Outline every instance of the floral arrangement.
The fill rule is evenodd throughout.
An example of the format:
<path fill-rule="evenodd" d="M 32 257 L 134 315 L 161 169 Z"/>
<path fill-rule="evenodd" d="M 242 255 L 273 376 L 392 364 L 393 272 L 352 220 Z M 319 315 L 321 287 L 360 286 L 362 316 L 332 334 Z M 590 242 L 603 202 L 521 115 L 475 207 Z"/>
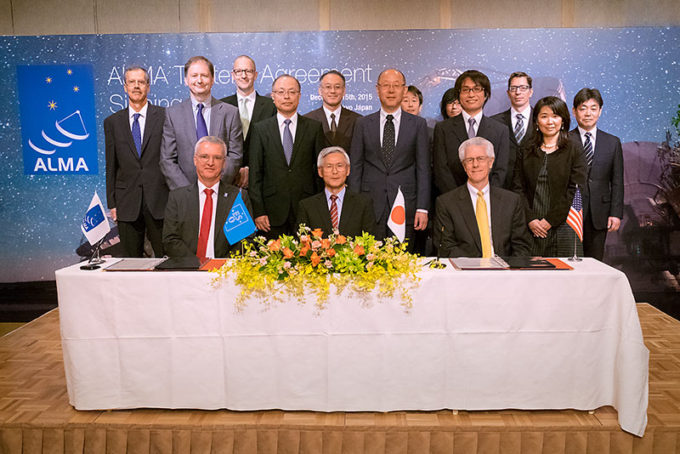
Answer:
<path fill-rule="evenodd" d="M 352 238 L 335 233 L 325 237 L 320 229 L 313 230 L 301 224 L 297 236 L 283 235 L 277 239 L 268 241 L 263 237 L 257 237 L 216 271 L 218 275 L 214 281 L 228 280 L 236 283 L 242 289 L 236 304 L 240 310 L 249 300 L 258 300 L 266 304 L 283 301 L 291 297 L 305 303 L 312 297 L 318 309 L 322 309 L 328 301 L 332 285 L 339 295 L 346 291 L 348 296 L 358 297 L 367 303 L 377 289 L 378 299 L 391 299 L 398 295 L 402 304 L 407 310 L 413 306 L 409 291 L 419 283 L 417 256 L 406 251 L 406 243 L 401 243 L 395 238 L 388 238 L 383 242 L 366 233 Z"/>

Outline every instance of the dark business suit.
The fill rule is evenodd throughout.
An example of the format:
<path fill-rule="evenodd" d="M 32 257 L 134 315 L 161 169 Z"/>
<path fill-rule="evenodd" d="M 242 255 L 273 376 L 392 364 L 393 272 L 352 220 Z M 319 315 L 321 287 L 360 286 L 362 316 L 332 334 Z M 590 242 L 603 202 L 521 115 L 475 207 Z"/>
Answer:
<path fill-rule="evenodd" d="M 338 229 L 340 234 L 347 236 L 358 236 L 365 232 L 375 234 L 376 222 L 371 199 L 362 194 L 356 193 L 346 190 L 341 210 Z M 331 217 L 325 191 L 300 201 L 298 213 L 297 224 L 304 224 L 313 229 L 321 228 L 326 236 L 333 232 Z"/>
<path fill-rule="evenodd" d="M 442 194 L 467 183 L 467 175 L 460 161 L 458 150 L 461 143 L 468 139 L 467 127 L 463 115 L 461 114 L 437 123 L 434 130 L 433 149 L 434 175 L 436 186 Z M 492 186 L 503 187 L 505 183 L 509 156 L 509 137 L 507 128 L 497 121 L 486 116 L 482 116 L 476 136 L 485 138 L 493 144 L 495 156 L 492 170 L 489 178 Z"/>
<path fill-rule="evenodd" d="M 197 142 L 196 123 L 190 98 L 180 103 L 167 108 L 162 140 L 160 165 L 168 186 L 171 190 L 186 186 L 197 181 L 196 171 L 193 160 L 194 148 Z M 241 124 L 237 109 L 214 98 L 211 98 L 210 124 L 208 125 L 208 134 L 222 139 L 227 146 L 227 158 L 225 162 L 226 169 L 222 179 L 231 184 L 241 165 L 243 152 L 243 141 Z"/>
<path fill-rule="evenodd" d="M 532 117 L 533 109 L 530 108 L 529 117 L 525 122 L 525 133 L 520 142 L 518 143 L 514 133 L 511 116 L 511 110 L 509 109 L 493 116 L 491 118 L 507 126 L 509 135 L 509 146 L 508 163 L 505 181 L 503 187 L 508 189 L 512 188 L 512 184 L 517 153 L 519 148 L 529 143 L 533 134 L 534 126 Z"/>
<path fill-rule="evenodd" d="M 106 174 L 107 200 L 108 208 L 116 208 L 120 240 L 126 255 L 132 257 L 142 257 L 145 231 L 157 257 L 163 256 L 162 239 L 163 218 L 168 196 L 168 188 L 159 166 L 160 152 L 165 109 L 148 103 L 141 147 L 141 158 L 135 146 L 130 125 L 128 108 L 123 109 L 104 119 Z"/>
<path fill-rule="evenodd" d="M 300 200 L 314 195 L 321 187 L 317 174 L 316 161 L 318 154 L 326 145 L 321 124 L 314 120 L 298 115 L 296 131 L 290 165 L 286 160 L 279 130 L 278 117 L 274 116 L 254 124 L 249 134 L 252 135 L 250 145 L 250 181 L 249 185 L 255 218 L 267 215 L 272 229 L 268 236 L 273 237 L 285 233 L 291 234 L 298 230 L 295 225 Z"/>
<path fill-rule="evenodd" d="M 252 108 L 252 114 L 249 126 L 249 132 L 250 132 L 253 124 L 275 115 L 277 111 L 272 99 L 270 97 L 258 95 L 257 91 L 254 105 Z M 250 133 L 244 139 L 244 143 L 242 165 L 244 167 L 249 165 L 249 151 Z M 232 95 L 221 99 L 222 102 L 232 105 L 238 108 L 238 103 L 237 94 Z"/>
<path fill-rule="evenodd" d="M 167 256 L 178 257 L 196 255 L 200 225 L 199 215 L 200 211 L 199 206 L 200 201 L 197 182 L 188 186 L 176 189 L 170 192 L 166 210 L 163 231 L 163 242 Z M 239 191 L 235 186 L 220 182 L 219 190 L 217 196 L 217 203 L 214 227 L 214 247 L 215 257 L 227 257 L 230 251 L 238 250 L 240 242 L 230 246 L 223 231 L 223 226 Z M 241 190 L 242 197 L 249 211 L 252 212 L 247 190 Z"/>
<path fill-rule="evenodd" d="M 322 107 L 304 115 L 321 123 L 328 143 L 333 146 L 340 146 L 349 154 L 351 146 L 352 137 L 356 120 L 363 116 L 342 106 L 339 121 L 337 124 L 337 130 L 335 134 L 331 133 L 329 124 L 325 113 Z"/>
<path fill-rule="evenodd" d="M 467 185 L 463 185 L 438 197 L 436 203 L 436 213 L 434 226 L 435 244 L 442 245 L 438 255 L 445 257 L 482 257 L 482 246 L 474 208 Z M 500 256 L 530 256 L 531 240 L 522 205 L 519 195 L 507 190 L 491 186 L 489 191 L 491 218 L 491 234 L 494 253 Z"/>
<path fill-rule="evenodd" d="M 599 260 L 603 260 L 609 217 L 623 218 L 624 184 L 622 146 L 619 138 L 598 129 L 596 133 L 593 161 L 587 175 L 587 183 L 583 192 L 584 222 L 584 236 L 583 240 L 584 254 Z M 582 150 L 583 146 L 578 128 L 574 128 L 569 134 L 572 141 Z"/>
<path fill-rule="evenodd" d="M 388 217 L 400 186 L 405 200 L 406 228 L 406 237 L 413 240 L 415 214 L 417 209 L 430 210 L 430 156 L 427 127 L 425 119 L 402 111 L 399 130 L 390 168 L 385 165 L 380 138 L 380 111 L 361 118 L 356 121 L 350 154 L 351 170 L 348 180 L 350 189 L 367 195 L 372 198 L 377 225 L 376 232 L 378 237 L 384 237 L 388 235 L 387 223 Z"/>

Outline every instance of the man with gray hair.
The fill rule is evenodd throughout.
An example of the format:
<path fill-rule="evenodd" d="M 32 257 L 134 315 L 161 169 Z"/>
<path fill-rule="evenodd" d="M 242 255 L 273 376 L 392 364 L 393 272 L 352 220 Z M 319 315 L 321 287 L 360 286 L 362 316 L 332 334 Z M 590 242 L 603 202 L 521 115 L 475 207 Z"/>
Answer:
<path fill-rule="evenodd" d="M 468 177 L 467 184 L 458 187 L 438 197 L 436 201 L 434 228 L 434 240 L 439 249 L 439 255 L 445 257 L 459 257 L 526 256 L 530 254 L 531 240 L 525 220 L 525 215 L 518 194 L 489 184 L 489 177 L 495 156 L 492 143 L 483 137 L 475 137 L 462 142 L 458 150 L 458 156 Z"/>
<path fill-rule="evenodd" d="M 321 228 L 326 236 L 334 232 L 347 236 L 358 236 L 364 232 L 375 234 L 376 223 L 371 199 L 365 195 L 348 191 L 346 187 L 346 180 L 350 172 L 350 161 L 349 157 L 343 148 L 338 146 L 332 146 L 323 149 L 319 154 L 317 161 L 318 174 L 324 181 L 324 191 L 301 201 L 298 211 L 298 224 L 304 224 L 313 229 Z"/>
<path fill-rule="evenodd" d="M 197 182 L 170 192 L 165 214 L 165 221 L 163 231 L 163 244 L 167 255 L 171 257 L 181 257 L 195 255 L 200 258 L 227 257 L 230 250 L 235 250 L 238 244 L 229 245 L 223 230 L 228 214 L 240 190 L 247 209 L 252 212 L 247 192 L 221 180 L 227 156 L 227 146 L 222 139 L 212 136 L 205 136 L 198 140 L 194 149 L 193 161 L 196 169 Z"/>

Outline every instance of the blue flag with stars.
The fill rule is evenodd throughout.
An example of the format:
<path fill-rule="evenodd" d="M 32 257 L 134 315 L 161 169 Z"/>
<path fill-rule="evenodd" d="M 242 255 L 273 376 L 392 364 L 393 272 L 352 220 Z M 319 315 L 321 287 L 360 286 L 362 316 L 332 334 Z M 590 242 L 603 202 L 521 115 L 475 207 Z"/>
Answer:
<path fill-rule="evenodd" d="M 94 95 L 94 82 L 92 65 L 17 65 L 17 73 L 23 152 L 24 174 L 98 174 L 97 141 Z"/>
<path fill-rule="evenodd" d="M 256 228 L 253 220 L 242 198 L 241 192 L 240 190 L 233 204 L 223 228 L 224 233 L 229 244 L 232 245 L 245 238 L 255 232 Z"/>

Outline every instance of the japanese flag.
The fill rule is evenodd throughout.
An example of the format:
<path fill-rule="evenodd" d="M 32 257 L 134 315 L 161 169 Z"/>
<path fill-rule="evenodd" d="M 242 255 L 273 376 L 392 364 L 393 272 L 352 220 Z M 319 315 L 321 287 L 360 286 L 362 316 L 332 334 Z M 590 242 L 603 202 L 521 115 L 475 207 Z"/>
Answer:
<path fill-rule="evenodd" d="M 405 238 L 405 206 L 404 197 L 399 186 L 399 188 L 388 219 L 387 225 L 401 243 Z"/>

